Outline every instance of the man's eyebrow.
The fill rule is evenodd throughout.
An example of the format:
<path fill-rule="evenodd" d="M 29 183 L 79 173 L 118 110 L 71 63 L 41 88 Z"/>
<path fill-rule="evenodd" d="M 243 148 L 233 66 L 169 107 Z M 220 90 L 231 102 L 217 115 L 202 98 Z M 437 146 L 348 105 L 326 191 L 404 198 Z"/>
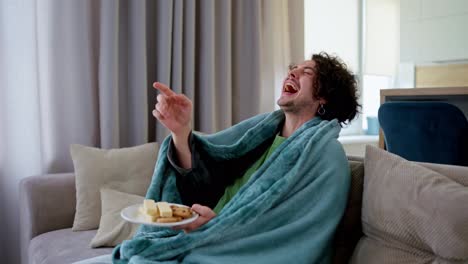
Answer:
<path fill-rule="evenodd" d="M 290 65 L 289 63 L 288 69 L 291 70 L 297 67 L 297 64 L 293 63 L 291 63 Z"/>
<path fill-rule="evenodd" d="M 304 69 L 308 69 L 314 71 L 314 68 L 309 66 L 305 66 Z"/>

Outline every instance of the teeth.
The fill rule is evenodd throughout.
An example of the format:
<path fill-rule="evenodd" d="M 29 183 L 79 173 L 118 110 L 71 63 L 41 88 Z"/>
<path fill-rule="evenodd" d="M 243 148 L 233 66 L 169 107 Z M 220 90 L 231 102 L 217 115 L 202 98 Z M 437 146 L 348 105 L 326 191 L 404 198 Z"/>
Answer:
<path fill-rule="evenodd" d="M 286 84 L 285 89 L 286 92 L 297 92 L 297 90 L 294 86 L 290 84 Z"/>

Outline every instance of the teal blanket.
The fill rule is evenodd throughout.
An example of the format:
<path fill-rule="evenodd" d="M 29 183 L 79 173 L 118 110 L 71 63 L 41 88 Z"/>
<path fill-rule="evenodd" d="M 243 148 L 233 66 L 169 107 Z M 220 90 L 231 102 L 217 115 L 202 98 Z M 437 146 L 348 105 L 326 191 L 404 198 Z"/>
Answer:
<path fill-rule="evenodd" d="M 142 226 L 132 240 L 125 241 L 113 250 L 113 263 L 270 263 L 330 263 L 333 236 L 336 228 L 344 212 L 350 183 L 349 168 L 343 148 L 337 140 L 340 128 L 336 120 L 328 121 L 314 118 L 303 125 L 282 143 L 215 218 L 194 232 L 186 233 L 169 229 Z M 195 135 L 202 145 L 217 160 L 234 158 L 245 154 L 272 136 L 284 119 L 283 111 L 277 111 L 272 113 L 255 116 L 228 129 L 211 135 Z M 147 198 L 178 203 L 182 202 L 176 187 L 174 170 L 167 159 L 168 138 L 161 146 L 152 182 L 147 193 Z"/>

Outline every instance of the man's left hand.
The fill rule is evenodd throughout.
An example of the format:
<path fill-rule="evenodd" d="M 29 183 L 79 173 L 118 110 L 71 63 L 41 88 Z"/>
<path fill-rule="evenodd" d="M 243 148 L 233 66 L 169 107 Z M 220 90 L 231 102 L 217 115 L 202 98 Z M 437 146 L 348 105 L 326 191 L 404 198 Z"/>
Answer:
<path fill-rule="evenodd" d="M 216 216 L 216 214 L 211 208 L 197 204 L 193 204 L 191 208 L 193 211 L 199 214 L 199 217 L 194 221 L 188 224 L 173 227 L 178 230 L 182 229 L 187 233 L 192 231 L 196 229 L 210 221 L 210 220 Z"/>

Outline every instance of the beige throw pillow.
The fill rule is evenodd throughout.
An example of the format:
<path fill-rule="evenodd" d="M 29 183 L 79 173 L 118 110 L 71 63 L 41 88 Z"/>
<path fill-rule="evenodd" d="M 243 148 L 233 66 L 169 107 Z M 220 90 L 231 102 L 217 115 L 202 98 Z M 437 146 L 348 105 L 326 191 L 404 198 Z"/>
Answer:
<path fill-rule="evenodd" d="M 102 188 L 100 192 L 101 196 L 102 213 L 100 220 L 99 229 L 89 245 L 94 248 L 104 246 L 112 247 L 118 245 L 124 240 L 131 239 L 139 226 L 138 224 L 133 224 L 124 220 L 120 215 L 121 210 L 129 206 L 136 204 L 143 204 L 144 196 L 129 194 L 106 188 Z"/>
<path fill-rule="evenodd" d="M 443 165 L 429 165 L 438 168 L 438 172 L 427 168 L 422 164 L 408 161 L 400 157 L 369 145 L 366 149 L 362 217 L 362 223 L 364 236 L 360 241 L 354 252 L 352 262 L 361 264 L 372 263 L 468 263 L 468 168 Z"/>
<path fill-rule="evenodd" d="M 150 143 L 138 146 L 126 148 L 106 150 L 78 145 L 71 145 L 71 154 L 74 166 L 76 183 L 76 211 L 72 230 L 77 231 L 94 229 L 98 228 L 101 214 L 101 208 L 100 187 L 106 187 L 117 190 L 122 192 L 144 196 L 150 184 L 157 158 L 159 147 L 158 143 Z"/>

